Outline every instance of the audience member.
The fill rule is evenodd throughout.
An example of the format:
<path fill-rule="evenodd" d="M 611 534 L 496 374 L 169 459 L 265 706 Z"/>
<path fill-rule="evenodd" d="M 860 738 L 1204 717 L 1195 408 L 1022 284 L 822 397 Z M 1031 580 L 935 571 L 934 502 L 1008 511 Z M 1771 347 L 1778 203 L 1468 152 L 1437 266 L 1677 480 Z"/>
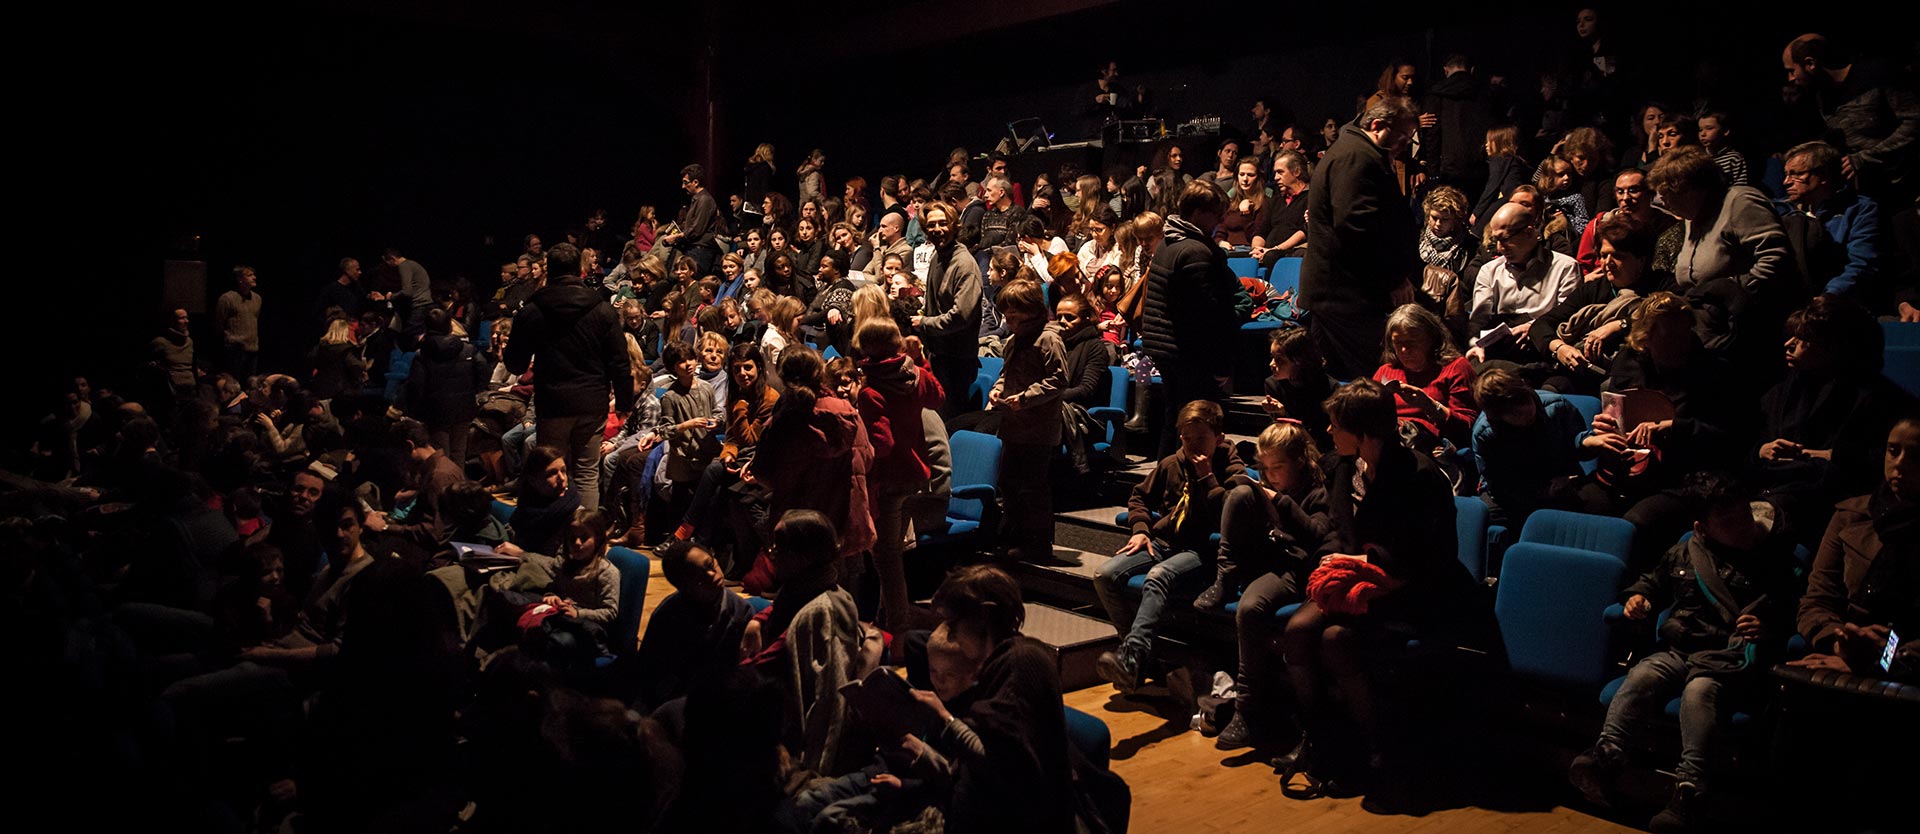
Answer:
<path fill-rule="evenodd" d="M 1405 98 L 1390 98 L 1369 107 L 1355 123 L 1344 126 L 1314 175 L 1315 185 L 1308 193 L 1307 253 L 1301 276 L 1300 306 L 1313 312 L 1309 327 L 1332 375 L 1349 379 L 1362 374 L 1376 354 L 1388 311 L 1412 300 L 1412 278 L 1419 261 L 1408 231 L 1414 226 L 1394 175 L 1393 158 L 1412 136 L 1419 119 Z"/>

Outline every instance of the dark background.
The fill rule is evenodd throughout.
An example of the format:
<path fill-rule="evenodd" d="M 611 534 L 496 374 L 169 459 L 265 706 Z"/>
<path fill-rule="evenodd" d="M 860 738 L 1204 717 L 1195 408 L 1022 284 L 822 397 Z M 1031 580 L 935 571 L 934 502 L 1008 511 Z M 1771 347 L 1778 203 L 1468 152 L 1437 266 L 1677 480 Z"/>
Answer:
<path fill-rule="evenodd" d="M 1446 54 L 1462 50 L 1519 94 L 1537 88 L 1538 71 L 1569 54 L 1576 4 L 1319 5 L 1053 0 L 998 2 L 822 0 L 774 9 L 733 0 L 697 5 L 504 2 L 338 1 L 112 13 L 76 7 L 20 29 L 54 45 L 46 59 L 30 61 L 14 108 L 30 233 L 16 250 L 14 326 L 1 328 L 18 383 L 9 421 L 37 420 L 63 380 L 78 372 L 113 386 L 159 328 L 162 260 L 182 252 L 208 263 L 208 310 L 237 262 L 258 268 L 265 305 L 263 367 L 288 367 L 317 336 L 311 301 L 344 254 L 370 265 L 391 245 L 424 264 L 438 282 L 461 274 L 485 285 L 530 231 L 552 241 L 597 205 L 623 230 L 643 202 L 669 217 L 685 200 L 676 187 L 679 165 L 701 160 L 723 202 L 755 142 L 772 141 L 784 176 L 810 147 L 827 149 L 829 193 L 852 174 L 931 177 L 951 146 L 988 151 L 1010 120 L 1039 115 L 1062 141 L 1085 137 L 1083 106 L 1099 64 L 1117 57 L 1127 84 L 1145 81 L 1172 121 L 1210 112 L 1245 131 L 1252 96 L 1271 92 L 1304 124 L 1349 117 L 1390 56 L 1407 57 L 1431 80 Z M 1605 12 L 1613 36 L 1636 45 L 1649 94 L 1685 103 L 1698 62 L 1711 59 L 1747 102 L 1750 142 L 1764 133 L 1780 81 L 1779 50 L 1792 35 L 1815 29 L 1911 61 L 1913 38 L 1834 3 L 1786 20 L 1728 4 L 1634 3 Z M 207 320 L 196 334 L 203 358 L 219 349 Z M 1190 171 L 1212 164 L 1207 147 L 1188 154 Z"/>

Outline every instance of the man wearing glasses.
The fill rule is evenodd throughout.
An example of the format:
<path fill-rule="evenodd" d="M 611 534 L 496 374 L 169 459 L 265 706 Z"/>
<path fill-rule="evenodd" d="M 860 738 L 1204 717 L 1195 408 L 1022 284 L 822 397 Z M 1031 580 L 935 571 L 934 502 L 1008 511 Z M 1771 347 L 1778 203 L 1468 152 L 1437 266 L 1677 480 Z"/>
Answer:
<path fill-rule="evenodd" d="M 1855 295 L 1872 290 L 1880 275 L 1880 209 L 1877 202 L 1850 189 L 1842 173 L 1842 154 L 1837 148 L 1822 142 L 1807 142 L 1789 150 L 1784 159 L 1784 187 L 1787 199 L 1773 201 L 1787 231 L 1789 242 L 1811 289 L 1835 295 Z M 1909 310 L 1900 310 L 1906 320 Z"/>
<path fill-rule="evenodd" d="M 703 186 L 704 170 L 700 164 L 691 164 L 682 169 L 681 176 L 681 187 L 690 197 L 686 218 L 679 232 L 665 236 L 659 241 L 691 257 L 696 265 L 696 277 L 713 274 L 713 266 L 718 254 L 716 243 L 720 230 L 719 214 L 715 200 Z"/>
<path fill-rule="evenodd" d="M 1650 269 L 1659 272 L 1671 272 L 1680 241 L 1676 218 L 1653 205 L 1654 195 L 1645 171 L 1637 168 L 1629 168 L 1617 174 L 1614 186 L 1617 207 L 1601 216 L 1626 216 L 1638 224 L 1651 228 L 1658 239 Z M 1598 267 L 1598 243 L 1595 223 L 1590 221 L 1579 242 L 1576 259 L 1583 274 L 1588 274 Z"/>

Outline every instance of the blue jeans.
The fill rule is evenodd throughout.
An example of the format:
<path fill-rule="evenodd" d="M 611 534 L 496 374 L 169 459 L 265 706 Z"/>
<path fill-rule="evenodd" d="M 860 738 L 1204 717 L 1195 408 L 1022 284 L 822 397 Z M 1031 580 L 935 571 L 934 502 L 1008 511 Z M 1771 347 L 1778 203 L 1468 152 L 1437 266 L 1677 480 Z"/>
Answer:
<path fill-rule="evenodd" d="M 524 421 L 506 430 L 501 437 L 501 446 L 503 454 L 503 471 L 510 473 L 518 473 L 525 458 L 527 449 L 533 441 L 535 434 L 535 424 L 530 421 Z"/>
<path fill-rule="evenodd" d="M 1212 573 L 1203 569 L 1207 564 L 1198 553 L 1191 551 L 1169 554 L 1157 544 L 1127 556 L 1117 556 L 1107 561 L 1097 572 L 1094 582 L 1097 596 L 1116 627 L 1131 624 L 1123 632 L 1122 649 L 1137 658 L 1145 658 L 1150 655 L 1153 638 L 1169 600 L 1177 596 L 1182 599 L 1192 599 L 1211 583 Z M 1129 578 L 1144 572 L 1147 578 L 1139 600 L 1136 604 L 1126 586 Z"/>
<path fill-rule="evenodd" d="M 1648 656 L 1633 666 L 1609 706 L 1599 741 L 1601 745 L 1625 750 L 1633 733 L 1644 728 L 1651 717 L 1662 714 L 1666 703 L 1677 690 L 1680 694 L 1681 759 L 1677 773 L 1681 779 L 1701 782 L 1705 776 L 1712 737 L 1722 719 L 1719 703 L 1724 681 L 1716 677 L 1700 676 L 1689 680 L 1685 654 L 1668 650 Z"/>

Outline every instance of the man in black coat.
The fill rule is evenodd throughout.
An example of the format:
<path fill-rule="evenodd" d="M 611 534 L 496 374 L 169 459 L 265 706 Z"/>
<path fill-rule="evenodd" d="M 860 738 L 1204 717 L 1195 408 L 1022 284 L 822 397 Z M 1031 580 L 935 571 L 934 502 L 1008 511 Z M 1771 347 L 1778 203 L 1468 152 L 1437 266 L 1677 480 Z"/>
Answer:
<path fill-rule="evenodd" d="M 514 317 L 513 329 L 502 360 L 515 376 L 534 366 L 534 405 L 537 410 L 536 437 L 540 444 L 564 449 L 570 462 L 570 476 L 583 506 L 598 506 L 599 445 L 605 428 L 610 388 L 615 410 L 625 414 L 632 409 L 636 394 L 619 315 L 598 290 L 586 286 L 580 273 L 578 248 L 562 243 L 547 251 L 548 270 L 552 282 L 533 296 Z"/>
<path fill-rule="evenodd" d="M 1186 403 L 1201 399 L 1223 402 L 1227 394 L 1237 327 L 1234 306 L 1241 287 L 1211 235 L 1225 214 L 1226 196 L 1209 178 L 1190 181 L 1180 195 L 1176 213 L 1166 218 L 1164 242 L 1155 253 L 1148 270 L 1144 314 L 1138 324 L 1145 350 L 1162 376 L 1166 413 L 1159 452 L 1164 458 L 1179 444 L 1175 416 Z"/>
<path fill-rule="evenodd" d="M 452 335 L 450 318 L 446 310 L 436 307 L 426 312 L 424 323 L 425 333 L 405 387 L 405 406 L 410 416 L 425 425 L 435 448 L 445 453 L 455 466 L 465 467 L 470 424 L 478 412 L 478 394 L 486 389 L 490 370 L 479 350 L 469 342 Z"/>
<path fill-rule="evenodd" d="M 1419 274 L 1415 227 L 1409 206 L 1399 189 L 1390 161 L 1416 130 L 1418 117 L 1407 98 L 1391 98 L 1367 110 L 1355 122 L 1345 125 L 1317 168 L 1308 197 L 1307 253 L 1302 266 L 1300 300 L 1309 315 L 1310 332 L 1326 361 L 1330 373 L 1341 380 L 1370 374 L 1379 363 L 1385 320 L 1393 306 L 1413 301 L 1411 278 Z"/>

